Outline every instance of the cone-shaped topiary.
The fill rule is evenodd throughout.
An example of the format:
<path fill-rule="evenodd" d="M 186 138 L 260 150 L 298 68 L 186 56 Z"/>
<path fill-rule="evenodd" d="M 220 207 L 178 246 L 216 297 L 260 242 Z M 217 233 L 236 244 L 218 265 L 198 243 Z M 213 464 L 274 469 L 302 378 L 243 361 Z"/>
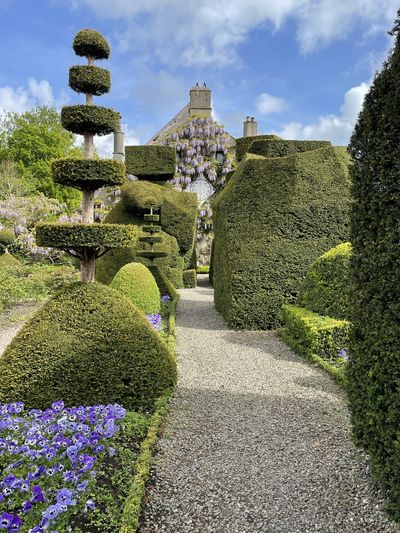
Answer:
<path fill-rule="evenodd" d="M 400 9 L 392 33 L 395 37 L 395 45 L 381 70 L 376 76 L 367 95 L 349 146 L 354 162 L 351 169 L 353 198 L 351 217 L 351 239 L 353 251 L 350 267 L 350 316 L 353 326 L 351 331 L 349 377 L 349 393 L 355 438 L 369 451 L 374 468 L 393 502 L 392 507 L 397 519 L 400 519 L 400 454 L 399 439 L 400 417 L 400 282 L 399 255 L 400 219 L 400 182 L 399 178 L 400 158 L 399 144 L 400 128 Z"/>
<path fill-rule="evenodd" d="M 25 401 L 28 407 L 40 408 L 49 407 L 55 398 L 63 398 L 67 405 L 83 405 L 106 404 L 116 402 L 131 410 L 151 410 L 157 397 L 173 386 L 176 379 L 176 366 L 173 356 L 158 334 L 154 331 L 141 311 L 119 292 L 98 283 L 77 284 L 58 293 L 21 330 L 0 358 L 0 402 Z"/>
<path fill-rule="evenodd" d="M 69 81 L 71 88 L 76 91 L 86 93 L 86 105 L 65 106 L 61 113 L 61 120 L 64 127 L 70 131 L 84 136 L 85 160 L 62 159 L 54 162 L 52 166 L 54 181 L 64 185 L 70 185 L 83 191 L 82 216 L 83 224 L 41 224 L 37 229 L 38 242 L 43 246 L 59 247 L 81 260 L 81 282 L 92 282 L 95 278 L 95 260 L 111 248 L 132 245 L 136 242 L 135 232 L 133 228 L 112 225 L 87 227 L 94 222 L 94 192 L 98 187 L 121 185 L 125 178 L 125 168 L 122 162 L 93 160 L 94 156 L 93 136 L 107 134 L 117 130 L 119 126 L 120 117 L 118 113 L 110 109 L 93 105 L 93 95 L 102 95 L 110 90 L 110 76 L 107 70 L 93 66 L 93 60 L 108 58 L 110 51 L 107 41 L 96 30 L 86 29 L 79 32 L 75 37 L 73 47 L 78 56 L 87 56 L 88 64 L 71 67 Z"/>
<path fill-rule="evenodd" d="M 110 284 L 111 287 L 119 291 L 128 298 L 147 315 L 159 313 L 160 309 L 160 300 L 161 296 L 156 282 L 152 274 L 148 268 L 141 263 L 129 263 L 120 269 Z"/>

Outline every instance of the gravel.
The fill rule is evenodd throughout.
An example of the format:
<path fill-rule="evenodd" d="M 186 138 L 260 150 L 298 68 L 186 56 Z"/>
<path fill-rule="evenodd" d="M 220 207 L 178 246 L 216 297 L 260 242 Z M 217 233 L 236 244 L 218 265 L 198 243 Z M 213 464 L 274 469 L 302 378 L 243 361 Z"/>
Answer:
<path fill-rule="evenodd" d="M 263 532 L 290 533 L 318 532 L 359 533 L 396 532 L 400 530 L 385 514 L 382 496 L 372 477 L 365 455 L 352 444 L 349 415 L 343 391 L 322 371 L 297 356 L 271 332 L 229 331 L 213 306 L 213 290 L 201 279 L 198 289 L 182 290 L 177 317 L 179 382 L 170 410 L 163 435 L 159 442 L 142 517 L 141 533 L 165 532 L 176 533 L 196 532 L 231 533 Z"/>

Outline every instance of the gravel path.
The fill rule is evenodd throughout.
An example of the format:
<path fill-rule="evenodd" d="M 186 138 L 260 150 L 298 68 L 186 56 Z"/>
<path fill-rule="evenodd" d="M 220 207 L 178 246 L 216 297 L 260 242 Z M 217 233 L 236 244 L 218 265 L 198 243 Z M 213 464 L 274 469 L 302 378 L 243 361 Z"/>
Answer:
<path fill-rule="evenodd" d="M 163 436 L 159 442 L 147 500 L 143 510 L 141 533 L 163 532 L 176 533 L 238 533 L 257 532 L 295 533 L 314 532 L 361 533 L 400 532 L 383 511 L 383 501 L 373 480 L 364 455 L 351 443 L 349 417 L 343 392 L 326 374 L 298 357 L 271 332 L 230 332 L 213 307 L 213 290 L 202 280 L 200 288 L 182 291 L 177 315 L 179 382 Z"/>

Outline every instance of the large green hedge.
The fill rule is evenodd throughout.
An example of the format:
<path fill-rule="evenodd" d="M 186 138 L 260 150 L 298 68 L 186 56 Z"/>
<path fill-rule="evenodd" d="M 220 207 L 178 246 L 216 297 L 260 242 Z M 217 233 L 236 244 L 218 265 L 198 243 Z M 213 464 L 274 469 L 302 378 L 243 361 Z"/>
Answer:
<path fill-rule="evenodd" d="M 143 146 L 126 146 L 125 151 L 125 161 L 127 173 L 135 175 L 140 179 L 156 181 L 166 181 L 172 178 L 175 174 L 176 162 L 176 152 L 174 148 L 169 146 L 149 145 Z"/>
<path fill-rule="evenodd" d="M 350 317 L 353 325 L 351 334 L 349 376 L 349 393 L 355 439 L 369 451 L 375 471 L 392 501 L 391 507 L 400 521 L 400 282 L 400 182 L 399 178 L 400 158 L 399 144 L 400 132 L 400 10 L 393 31 L 395 38 L 395 45 L 382 69 L 375 78 L 367 95 L 350 143 L 350 151 L 354 158 L 352 169 L 353 190 L 351 237 L 353 251 L 350 266 Z"/>
<path fill-rule="evenodd" d="M 280 326 L 282 304 L 295 302 L 302 281 L 313 261 L 327 250 L 348 238 L 349 180 L 347 169 L 347 156 L 344 149 L 328 147 L 279 158 L 269 158 L 248 154 L 241 162 L 237 170 L 214 204 L 213 218 L 215 235 L 213 244 L 212 279 L 215 291 L 215 305 L 225 318 L 232 329 L 270 329 Z"/>
<path fill-rule="evenodd" d="M 330 141 L 299 141 L 293 140 L 263 139 L 261 140 L 254 140 L 248 148 L 248 153 L 259 155 L 266 157 L 282 157 L 301 152 L 304 152 L 330 146 Z"/>
<path fill-rule="evenodd" d="M 326 315 L 340 319 L 344 319 L 348 318 L 349 312 L 349 265 L 351 254 L 351 247 L 350 243 L 343 243 L 325 253 L 315 261 L 308 272 L 299 292 L 298 304 L 320 315 Z"/>
<path fill-rule="evenodd" d="M 147 315 L 159 313 L 160 309 L 160 292 L 156 282 L 152 274 L 148 268 L 141 263 L 130 263 L 123 266 L 117 273 L 111 282 L 110 286 L 123 294 L 135 304 L 140 309 Z"/>
<path fill-rule="evenodd" d="M 78 284 L 58 293 L 25 325 L 5 351 L 0 360 L 0 402 L 24 401 L 28 407 L 40 408 L 49 407 L 55 398 L 62 398 L 69 405 L 91 405 L 117 402 L 132 410 L 148 411 L 152 409 L 157 398 L 173 386 L 176 379 L 176 369 L 174 357 L 137 307 L 115 290 L 97 283 Z"/>
<path fill-rule="evenodd" d="M 255 136 L 244 137 L 236 139 L 236 157 L 238 161 L 241 161 L 245 154 L 248 152 L 251 145 L 254 141 L 261 140 L 279 140 L 280 138 L 275 135 L 259 135 Z"/>
<path fill-rule="evenodd" d="M 52 175 L 55 182 L 63 185 L 70 186 L 80 189 L 93 190 L 106 186 L 114 186 L 123 184 L 126 178 L 126 173 L 124 163 L 112 160 L 85 160 L 66 158 L 64 159 L 58 159 L 52 162 Z"/>

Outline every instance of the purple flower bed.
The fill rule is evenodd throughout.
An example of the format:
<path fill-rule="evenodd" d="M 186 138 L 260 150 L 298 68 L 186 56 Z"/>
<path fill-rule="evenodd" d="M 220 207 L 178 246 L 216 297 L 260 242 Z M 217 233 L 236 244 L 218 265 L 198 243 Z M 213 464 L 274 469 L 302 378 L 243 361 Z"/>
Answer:
<path fill-rule="evenodd" d="M 65 408 L 63 401 L 57 401 L 46 411 L 36 410 L 25 411 L 23 403 L 14 403 L 0 406 L 0 528 L 11 532 L 26 531 L 34 533 L 66 531 L 72 515 L 94 509 L 97 503 L 88 496 L 96 482 L 97 470 L 104 457 L 112 457 L 116 450 L 111 446 L 113 437 L 120 431 L 120 421 L 126 417 L 126 410 L 118 405 L 97 405 L 89 407 L 81 407 Z"/>

